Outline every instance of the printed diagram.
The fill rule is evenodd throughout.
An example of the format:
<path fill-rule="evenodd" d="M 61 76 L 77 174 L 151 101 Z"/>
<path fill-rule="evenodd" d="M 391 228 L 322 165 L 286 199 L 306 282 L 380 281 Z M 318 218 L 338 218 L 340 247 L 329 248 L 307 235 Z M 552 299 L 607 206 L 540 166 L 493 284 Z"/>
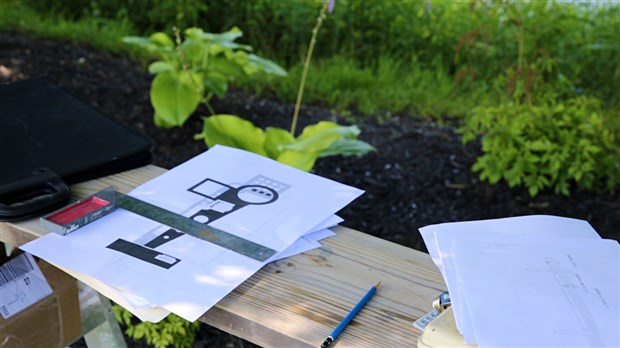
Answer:
<path fill-rule="evenodd" d="M 256 205 L 265 205 L 275 202 L 282 193 L 291 187 L 288 185 L 261 175 L 259 175 L 242 184 L 227 184 L 208 178 L 189 188 L 188 191 L 198 195 L 204 197 L 191 211 L 199 210 L 189 218 L 204 224 L 209 224 L 227 215 L 249 206 Z M 157 236 L 142 243 L 128 241 L 120 238 L 107 246 L 108 248 L 162 268 L 169 269 L 181 261 L 179 258 L 159 252 L 155 249 L 185 234 L 180 231 L 170 228 Z"/>
<path fill-rule="evenodd" d="M 604 345 L 598 334 L 596 323 L 591 313 L 579 292 L 578 287 L 574 282 L 570 273 L 562 269 L 558 261 L 552 257 L 545 257 L 545 261 L 547 268 L 539 269 L 531 269 L 528 271 L 549 272 L 555 277 L 562 292 L 570 304 L 582 330 L 570 330 L 556 329 L 555 332 L 559 334 L 572 335 L 576 335 L 585 337 L 590 347 L 600 347 Z"/>
<path fill-rule="evenodd" d="M 190 217 L 199 222 L 207 224 L 212 222 L 224 216 L 249 205 L 262 205 L 272 203 L 278 199 L 278 195 L 285 191 L 290 186 L 262 176 L 257 176 L 247 183 L 241 185 L 236 188 L 211 179 L 207 179 L 190 188 L 189 191 L 205 197 L 211 201 L 207 206 Z"/>

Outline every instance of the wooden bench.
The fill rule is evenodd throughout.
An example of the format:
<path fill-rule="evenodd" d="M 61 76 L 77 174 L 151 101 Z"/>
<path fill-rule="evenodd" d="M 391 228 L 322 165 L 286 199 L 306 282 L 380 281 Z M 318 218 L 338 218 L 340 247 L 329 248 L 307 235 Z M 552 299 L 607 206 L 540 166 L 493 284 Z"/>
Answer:
<path fill-rule="evenodd" d="M 323 240 L 321 248 L 268 264 L 202 316 L 200 321 L 262 346 L 287 347 L 318 347 L 370 287 L 380 281 L 382 285 L 374 297 L 349 325 L 335 343 L 334 347 L 415 347 L 420 333 L 412 326 L 412 322 L 430 310 L 432 300 L 446 288 L 442 277 L 427 254 L 344 227 L 336 227 L 336 236 Z M 145 167 L 72 186 L 74 198 L 81 199 L 110 185 L 125 193 L 144 182 L 164 173 L 165 169 L 150 165 Z M 45 234 L 37 219 L 14 223 L 0 222 L 0 241 L 18 246 Z"/>

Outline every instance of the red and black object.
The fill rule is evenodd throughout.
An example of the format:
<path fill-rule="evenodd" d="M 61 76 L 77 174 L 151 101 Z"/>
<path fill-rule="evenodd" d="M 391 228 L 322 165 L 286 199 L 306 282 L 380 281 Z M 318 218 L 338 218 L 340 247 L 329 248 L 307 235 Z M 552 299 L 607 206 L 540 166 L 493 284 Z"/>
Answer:
<path fill-rule="evenodd" d="M 151 140 L 108 117 L 89 105 L 77 99 L 45 77 L 0 85 L 0 221 L 16 221 L 42 215 L 57 209 L 68 202 L 71 192 L 69 185 L 139 167 L 151 163 Z"/>

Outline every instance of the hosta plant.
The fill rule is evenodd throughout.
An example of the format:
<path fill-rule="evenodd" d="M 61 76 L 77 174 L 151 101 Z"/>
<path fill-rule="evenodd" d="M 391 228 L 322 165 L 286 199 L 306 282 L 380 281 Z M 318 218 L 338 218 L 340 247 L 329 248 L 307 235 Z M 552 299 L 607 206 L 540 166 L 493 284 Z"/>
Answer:
<path fill-rule="evenodd" d="M 236 147 L 260 154 L 305 171 L 310 171 L 318 158 L 334 155 L 361 155 L 376 149 L 370 145 L 357 139 L 360 132 L 359 128 L 355 126 L 341 126 L 336 123 L 324 121 L 304 128 L 299 136 L 295 136 L 296 127 L 306 79 L 317 37 L 318 31 L 326 17 L 327 12 L 333 10 L 335 0 L 324 0 L 315 26 L 312 31 L 312 35 L 306 56 L 291 125 L 290 132 L 280 128 L 269 127 L 265 130 L 256 127 L 250 122 L 233 115 L 215 115 L 205 118 L 203 132 L 197 135 L 196 139 L 204 139 L 209 147 L 218 144 Z"/>
<path fill-rule="evenodd" d="M 265 130 L 260 129 L 248 121 L 233 115 L 215 115 L 204 119 L 204 131 L 196 136 L 197 139 L 204 139 L 209 147 L 219 144 L 244 149 L 270 158 L 305 171 L 310 171 L 318 158 L 334 155 L 342 155 L 361 154 L 375 150 L 371 145 L 356 139 L 360 132 L 359 128 L 355 126 L 341 126 L 334 122 L 322 121 L 316 124 L 305 127 L 299 137 L 293 137 L 289 131 L 279 128 L 269 127 Z"/>
<path fill-rule="evenodd" d="M 225 95 L 231 82 L 239 78 L 264 74 L 287 76 L 286 71 L 275 63 L 251 53 L 252 47 L 234 42 L 242 36 L 242 31 L 236 28 L 221 34 L 208 33 L 199 28 L 190 28 L 183 31 L 183 39 L 179 31 L 175 31 L 175 40 L 165 33 L 157 32 L 148 37 L 125 37 L 122 41 L 140 47 L 159 59 L 149 65 L 148 69 L 150 73 L 155 75 L 150 92 L 150 99 L 155 111 L 154 122 L 160 127 L 172 127 L 181 126 L 196 110 L 201 102 L 209 106 L 209 100 L 215 95 L 221 97 Z"/>
<path fill-rule="evenodd" d="M 234 115 L 216 114 L 209 104 L 209 100 L 215 95 L 222 97 L 226 93 L 229 83 L 240 77 L 264 74 L 286 76 L 286 72 L 274 62 L 252 54 L 250 46 L 234 42 L 243 34 L 238 28 L 219 34 L 207 33 L 197 27 L 184 30 L 184 39 L 177 30 L 174 40 L 166 34 L 160 32 L 147 37 L 124 37 L 124 42 L 137 45 L 160 58 L 147 68 L 155 77 L 151 85 L 150 98 L 155 111 L 155 123 L 160 127 L 182 126 L 203 102 L 211 112 L 211 116 L 205 117 L 203 131 L 194 138 L 204 140 L 209 147 L 219 144 L 240 148 L 263 155 L 305 171 L 310 171 L 318 158 L 333 155 L 360 155 L 375 150 L 371 145 L 357 139 L 360 131 L 356 126 L 342 126 L 332 122 L 321 122 L 306 127 L 299 136 L 295 135 L 305 82 L 319 29 L 328 11 L 333 10 L 334 0 L 325 0 L 314 28 L 306 57 L 290 130 L 269 127 L 265 130 L 256 127 L 250 122 Z"/>

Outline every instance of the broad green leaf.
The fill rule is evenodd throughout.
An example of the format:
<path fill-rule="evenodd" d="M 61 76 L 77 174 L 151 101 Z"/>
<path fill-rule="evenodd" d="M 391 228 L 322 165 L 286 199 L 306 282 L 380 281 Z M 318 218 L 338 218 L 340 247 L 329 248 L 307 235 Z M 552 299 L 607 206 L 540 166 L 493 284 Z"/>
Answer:
<path fill-rule="evenodd" d="M 185 30 L 185 36 L 191 39 L 202 41 L 210 46 L 214 45 L 220 47 L 216 49 L 217 53 L 222 53 L 222 48 L 229 49 L 235 49 L 251 51 L 252 47 L 247 45 L 235 43 L 234 40 L 242 36 L 242 32 L 236 27 L 229 31 L 220 34 L 208 33 L 199 28 L 190 28 Z"/>
<path fill-rule="evenodd" d="M 237 27 L 233 27 L 232 29 L 226 32 L 217 34 L 210 34 L 210 39 L 216 42 L 224 47 L 231 49 L 238 49 L 242 50 L 251 51 L 253 47 L 249 46 L 232 42 L 243 35 L 242 31 Z"/>
<path fill-rule="evenodd" d="M 145 47 L 151 43 L 149 39 L 149 38 L 142 37 L 136 36 L 126 36 L 122 38 L 122 42 L 130 44 L 133 44 L 141 47 Z"/>
<path fill-rule="evenodd" d="M 283 145 L 291 144 L 295 141 L 294 137 L 289 132 L 285 130 L 280 128 L 268 127 L 265 132 L 266 136 L 264 146 L 266 152 L 268 157 L 275 159 L 277 159 L 282 151 Z"/>
<path fill-rule="evenodd" d="M 125 43 L 135 45 L 148 51 L 149 52 L 153 53 L 155 52 L 161 54 L 169 54 L 169 52 L 172 52 L 173 48 L 171 47 L 162 46 L 158 44 L 151 41 L 150 38 L 145 37 L 131 36 L 122 37 L 122 41 Z"/>
<path fill-rule="evenodd" d="M 228 89 L 228 83 L 229 79 L 228 76 L 217 71 L 210 71 L 204 80 L 204 84 L 207 89 L 212 92 L 221 97 L 224 96 Z"/>
<path fill-rule="evenodd" d="M 218 45 L 226 49 L 233 50 L 237 50 L 252 51 L 252 47 L 248 45 L 240 44 L 232 42 L 220 41 L 216 41 Z"/>
<path fill-rule="evenodd" d="M 249 56 L 246 52 L 241 51 L 237 51 L 233 53 L 233 55 L 229 58 L 241 66 L 247 74 L 246 68 L 250 67 L 249 65 L 250 61 Z M 252 69 L 256 69 L 257 68 L 251 67 Z"/>
<path fill-rule="evenodd" d="M 154 124 L 159 128 L 172 128 L 178 126 L 177 124 L 171 121 L 160 115 L 155 112 L 154 115 Z"/>
<path fill-rule="evenodd" d="M 288 165 L 307 172 L 312 169 L 318 157 L 318 153 L 297 151 L 291 150 L 286 150 L 281 152 L 277 159 L 278 162 Z"/>
<path fill-rule="evenodd" d="M 360 140 L 352 139 L 342 139 L 334 142 L 326 149 L 320 152 L 320 157 L 324 157 L 336 155 L 360 155 L 365 154 L 372 151 L 376 151 L 376 148 L 365 142 Z"/>
<path fill-rule="evenodd" d="M 294 143 L 282 146 L 286 149 L 305 152 L 316 152 L 317 154 L 326 149 L 333 143 L 338 140 L 342 138 L 341 135 L 328 129 L 326 129 L 302 140 L 298 140 Z"/>
<path fill-rule="evenodd" d="M 286 149 L 299 151 L 320 153 L 330 147 L 335 142 L 342 139 L 351 139 L 356 137 L 359 133 L 359 128 L 355 126 L 351 126 L 347 127 L 338 125 L 337 123 L 326 121 L 321 121 L 319 123 L 305 127 L 301 134 L 296 142 L 285 146 Z"/>
<path fill-rule="evenodd" d="M 196 109 L 201 101 L 204 91 L 203 85 L 199 75 L 190 72 L 182 71 L 177 74 L 172 72 L 164 72 L 157 75 L 153 81 L 150 93 L 151 102 L 155 110 L 156 124 L 166 127 L 182 126 L 183 124 Z"/>
<path fill-rule="evenodd" d="M 149 65 L 148 69 L 149 73 L 154 74 L 158 74 L 164 72 L 170 72 L 175 70 L 175 67 L 171 64 L 166 62 L 160 61 L 156 61 Z"/>
<path fill-rule="evenodd" d="M 318 133 L 328 129 L 331 129 L 339 127 L 338 123 L 327 121 L 321 121 L 315 124 L 306 126 L 302 131 L 302 133 L 298 138 L 299 140 L 303 140 L 308 138 Z"/>
<path fill-rule="evenodd" d="M 218 34 L 211 34 L 213 35 L 213 39 L 218 42 L 231 42 L 243 36 L 243 32 L 237 27 L 233 27 L 232 29 L 226 32 Z"/>
<path fill-rule="evenodd" d="M 204 80 L 204 84 L 207 90 L 216 94 L 217 96 L 222 97 L 225 95 L 228 89 L 228 84 L 225 80 L 223 81 L 218 79 L 210 78 L 211 79 L 206 79 Z"/>
<path fill-rule="evenodd" d="M 231 50 L 231 48 L 228 48 L 221 44 L 217 43 L 209 43 L 207 47 L 209 54 L 209 55 L 214 56 L 220 55 L 222 53 L 228 54 Z"/>
<path fill-rule="evenodd" d="M 265 139 L 265 134 L 263 130 L 255 126 L 250 122 L 234 115 L 216 115 L 204 118 L 204 125 L 203 132 L 197 135 L 195 139 L 204 139 L 207 146 L 211 147 L 217 144 L 238 148 L 262 155 L 266 156 L 263 146 Z"/>
<path fill-rule="evenodd" d="M 149 41 L 159 46 L 172 48 L 173 46 L 174 48 L 174 43 L 172 39 L 165 33 L 162 32 L 158 32 L 153 34 L 149 37 Z"/>
<path fill-rule="evenodd" d="M 190 37 L 196 39 L 206 40 L 220 42 L 231 42 L 235 40 L 243 35 L 242 31 L 238 27 L 234 27 L 230 30 L 226 32 L 218 34 L 204 32 L 204 30 L 196 27 L 192 27 L 185 30 L 185 36 Z"/>
<path fill-rule="evenodd" d="M 184 36 L 191 39 L 200 40 L 205 38 L 205 34 L 202 28 L 192 27 L 192 28 L 188 28 L 184 30 Z"/>
<path fill-rule="evenodd" d="M 277 76 L 286 77 L 288 73 L 283 68 L 274 62 L 260 57 L 253 54 L 248 54 L 250 62 L 254 65 L 259 69 L 265 73 Z"/>
<path fill-rule="evenodd" d="M 315 124 L 307 126 L 303 129 L 302 134 L 297 138 L 300 140 L 304 140 L 317 134 L 329 129 L 333 132 L 340 134 L 343 138 L 356 138 L 360 133 L 360 129 L 356 126 L 341 126 L 334 122 L 328 121 L 321 121 Z"/>
<path fill-rule="evenodd" d="M 187 59 L 195 65 L 200 66 L 205 58 L 206 50 L 205 46 L 198 40 L 190 39 L 186 39 L 181 45 L 181 49 Z"/>
<path fill-rule="evenodd" d="M 229 77 L 229 81 L 232 78 L 240 78 L 246 76 L 241 66 L 237 63 L 223 57 L 211 57 L 209 64 L 209 73 L 217 72 L 224 75 Z"/>

